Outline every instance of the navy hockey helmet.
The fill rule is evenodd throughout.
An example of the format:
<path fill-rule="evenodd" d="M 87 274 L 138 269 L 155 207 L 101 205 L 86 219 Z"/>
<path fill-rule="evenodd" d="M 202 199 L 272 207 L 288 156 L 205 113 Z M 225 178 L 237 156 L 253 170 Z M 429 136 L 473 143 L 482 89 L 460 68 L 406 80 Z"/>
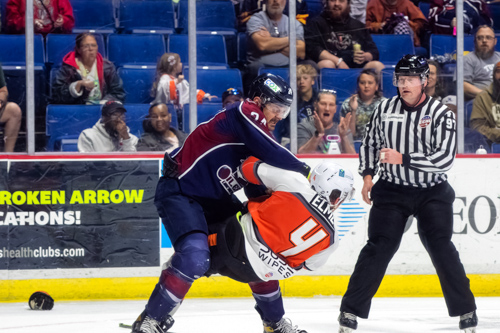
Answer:
<path fill-rule="evenodd" d="M 288 111 L 283 117 L 284 119 L 288 114 L 289 110 L 293 100 L 293 92 L 291 88 L 285 80 L 279 76 L 269 73 L 263 73 L 256 78 L 251 84 L 248 97 L 252 100 L 256 97 L 260 97 L 262 106 L 263 106 L 269 103 L 275 104 L 286 107 Z"/>
<path fill-rule="evenodd" d="M 420 76 L 420 83 L 424 84 L 428 77 L 430 72 L 429 66 L 426 59 L 421 56 L 411 55 L 409 54 L 402 57 L 397 64 L 395 70 L 393 77 L 393 82 L 394 86 L 398 86 L 398 82 L 399 76 Z"/>

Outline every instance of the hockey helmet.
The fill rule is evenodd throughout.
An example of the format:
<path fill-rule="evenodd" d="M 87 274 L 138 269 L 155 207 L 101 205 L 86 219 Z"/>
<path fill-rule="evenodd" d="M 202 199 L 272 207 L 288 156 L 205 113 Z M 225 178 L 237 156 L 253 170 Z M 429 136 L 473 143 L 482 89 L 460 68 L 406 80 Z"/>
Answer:
<path fill-rule="evenodd" d="M 310 176 L 311 187 L 320 195 L 326 199 L 332 204 L 334 210 L 343 202 L 347 202 L 351 200 L 354 194 L 355 190 L 353 186 L 354 182 L 353 174 L 348 170 L 335 163 L 328 161 L 323 161 L 314 168 Z M 332 198 L 332 192 L 340 193 L 338 197 L 339 199 L 335 205 L 336 196 Z"/>
<path fill-rule="evenodd" d="M 430 72 L 429 66 L 426 59 L 422 56 L 412 55 L 409 54 L 402 57 L 396 65 L 393 77 L 393 83 L 396 88 L 399 84 L 399 76 L 417 76 L 421 79 L 416 82 L 419 84 L 424 84 L 428 77 Z"/>
<path fill-rule="evenodd" d="M 289 113 L 293 98 L 293 92 L 291 88 L 285 80 L 279 76 L 269 73 L 263 73 L 256 78 L 251 84 L 248 96 L 251 100 L 258 96 L 261 100 L 261 105 L 263 106 L 267 104 L 274 104 L 278 106 L 283 120 Z M 277 111 L 279 109 L 273 108 Z"/>

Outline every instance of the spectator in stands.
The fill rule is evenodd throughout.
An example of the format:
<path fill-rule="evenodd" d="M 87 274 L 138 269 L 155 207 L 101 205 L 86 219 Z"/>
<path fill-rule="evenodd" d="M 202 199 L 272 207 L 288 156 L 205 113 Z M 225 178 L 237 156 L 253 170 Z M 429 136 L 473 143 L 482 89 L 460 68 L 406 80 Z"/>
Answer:
<path fill-rule="evenodd" d="M 108 60 L 103 58 L 98 51 L 98 46 L 95 37 L 90 33 L 81 33 L 76 36 L 75 50 L 68 53 L 63 59 L 63 63 L 56 76 L 53 88 L 53 103 L 58 104 L 103 104 L 109 100 L 114 100 L 123 102 L 125 98 L 125 93 L 121 79 L 118 75 L 115 66 Z"/>
<path fill-rule="evenodd" d="M 313 87 L 315 83 L 318 74 L 315 68 L 309 64 L 302 64 L 297 66 L 297 90 L 298 94 L 297 107 L 297 124 L 305 120 L 313 122 L 314 108 L 314 103 L 317 97 L 317 91 L 315 91 Z M 288 117 L 278 123 L 274 132 L 276 139 L 286 148 L 290 141 L 290 117 Z"/>
<path fill-rule="evenodd" d="M 401 34 L 413 34 L 414 45 L 418 47 L 421 46 L 420 38 L 428 21 L 420 9 L 409 0 L 373 0 L 368 3 L 367 7 L 366 26 L 370 29 L 372 33 Z"/>
<path fill-rule="evenodd" d="M 430 5 L 429 18 L 430 29 L 433 34 L 445 34 L 452 35 L 457 24 L 455 7 L 456 5 L 456 0 L 432 0 Z M 482 25 L 493 26 L 493 21 L 491 17 L 485 1 L 481 0 L 469 0 L 463 2 L 464 12 L 463 11 L 464 23 L 464 33 L 470 34 L 478 27 Z"/>
<path fill-rule="evenodd" d="M 500 143 L 500 61 L 495 66 L 493 74 L 493 81 L 488 88 L 479 93 L 475 99 L 474 99 L 472 112 L 470 121 L 470 125 L 473 130 L 476 130 L 486 138 L 489 144 L 494 143 Z"/>
<path fill-rule="evenodd" d="M 342 103 L 341 112 L 342 117 L 347 117 L 347 114 L 351 113 L 351 118 L 349 123 L 349 127 L 354 140 L 361 140 L 365 134 L 365 128 L 375 110 L 382 101 L 386 99 L 379 89 L 379 76 L 373 69 L 364 69 L 357 78 L 357 92 Z"/>
<path fill-rule="evenodd" d="M 427 60 L 430 69 L 426 88 L 425 86 L 425 91 L 426 95 L 438 99 L 436 100 L 441 100 L 444 96 L 445 92 L 444 91 L 443 83 L 441 75 L 441 70 L 440 66 L 436 61 L 432 60 Z"/>
<path fill-rule="evenodd" d="M 92 128 L 86 129 L 80 134 L 78 141 L 78 148 L 79 152 L 115 152 L 119 151 L 126 152 L 135 152 L 138 139 L 136 136 L 130 133 L 125 121 L 125 116 L 126 110 L 121 102 L 115 101 L 108 101 L 102 106 L 101 117 L 97 123 Z"/>
<path fill-rule="evenodd" d="M 17 139 L 21 123 L 22 117 L 22 113 L 20 107 L 16 103 L 8 101 L 8 91 L 3 71 L 1 64 L 0 65 L 0 124 L 3 128 L 4 135 L 3 140 L 4 144 L 4 152 L 13 152 Z"/>
<path fill-rule="evenodd" d="M 187 136 L 187 134 L 171 126 L 172 115 L 170 113 L 166 104 L 162 103 L 152 105 L 149 109 L 148 116 L 144 119 L 143 124 L 144 133 L 137 144 L 137 151 L 162 151 L 170 153 L 176 148 L 177 148 L 183 144 Z"/>
<path fill-rule="evenodd" d="M 288 0 L 266 0 L 266 10 L 254 14 L 247 23 L 248 47 L 248 72 L 244 82 L 250 83 L 257 75 L 260 67 L 280 67 L 289 65 L 289 38 L 288 17 L 282 13 Z M 305 59 L 305 51 L 304 34 L 302 25 L 297 20 L 296 25 L 296 54 L 299 59 Z"/>
<path fill-rule="evenodd" d="M 240 25 L 244 25 L 250 19 L 252 15 L 259 12 L 263 10 L 264 5 L 266 4 L 266 0 L 241 0 L 241 14 L 237 13 Z M 306 24 L 306 21 L 309 16 L 308 8 L 306 0 L 296 0 L 296 19 L 303 24 Z M 288 9 L 286 5 L 283 13 L 288 14 Z M 239 0 L 232 0 L 234 4 L 234 2 Z"/>
<path fill-rule="evenodd" d="M 35 32 L 45 35 L 49 33 L 71 33 L 74 26 L 73 10 L 69 0 L 33 0 L 34 20 L 34 28 Z M 6 5 L 6 24 L 8 32 L 21 34 L 25 32 L 25 22 L 26 0 L 9 0 Z"/>
<path fill-rule="evenodd" d="M 467 54 L 464 58 L 464 91 L 466 100 L 470 100 L 474 98 L 482 91 L 488 87 L 492 83 L 493 71 L 494 66 L 500 59 L 500 52 L 495 52 L 495 46 L 497 42 L 493 28 L 489 26 L 483 25 L 476 31 L 474 43 L 475 47 L 474 51 Z"/>
<path fill-rule="evenodd" d="M 361 22 L 364 24 L 366 23 L 366 12 L 367 4 L 368 0 L 351 0 L 350 3 L 350 15 L 352 18 Z"/>
<path fill-rule="evenodd" d="M 237 102 L 243 102 L 244 100 L 242 92 L 239 90 L 234 88 L 230 88 L 228 89 L 222 93 L 222 107 L 225 108 L 230 105 Z"/>
<path fill-rule="evenodd" d="M 374 68 L 379 72 L 385 67 L 381 62 L 377 61 L 379 57 L 379 52 L 364 24 L 350 17 L 350 4 L 349 0 L 326 0 L 325 6 L 322 12 L 318 17 L 308 20 L 305 30 L 307 48 L 306 49 L 308 58 L 318 63 L 318 68 L 337 68 L 341 69 L 358 68 Z"/>
<path fill-rule="evenodd" d="M 304 154 L 321 153 L 346 153 L 355 154 L 355 150 L 352 141 L 349 130 L 349 124 L 351 120 L 350 112 L 346 117 L 342 117 L 339 124 L 334 123 L 333 118 L 336 112 L 336 92 L 332 90 L 320 90 L 315 105 L 314 117 L 314 122 L 304 121 L 298 125 L 297 134 L 298 153 Z M 336 140 L 333 140 L 332 136 L 337 136 Z"/>

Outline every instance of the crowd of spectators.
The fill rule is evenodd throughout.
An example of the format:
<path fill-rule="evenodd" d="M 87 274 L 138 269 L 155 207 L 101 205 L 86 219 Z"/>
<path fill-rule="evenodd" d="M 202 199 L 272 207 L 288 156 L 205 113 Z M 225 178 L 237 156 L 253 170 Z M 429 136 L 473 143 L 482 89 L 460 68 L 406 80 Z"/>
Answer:
<path fill-rule="evenodd" d="M 381 86 L 381 73 L 387 66 L 379 61 L 381 53 L 392 50 L 378 50 L 371 34 L 410 34 L 416 46 L 428 47 L 429 33 L 453 34 L 456 23 L 454 0 L 431 0 L 428 18 L 423 14 L 418 5 L 418 1 L 402 0 L 324 0 L 321 12 L 312 17 L 308 14 L 307 1 L 297 1 L 296 31 L 298 127 L 299 138 L 298 143 L 299 153 L 326 152 L 354 152 L 354 143 L 363 137 L 365 126 L 374 110 L 384 98 Z M 100 132 L 109 141 L 109 145 L 96 144 L 106 151 L 171 150 L 182 144 L 186 134 L 171 126 L 172 117 L 166 105 L 174 104 L 178 128 L 182 128 L 183 106 L 188 103 L 189 84 L 182 74 L 184 66 L 179 54 L 171 52 L 163 54 L 157 63 L 154 82 L 139 82 L 151 88 L 151 107 L 143 122 L 144 137 L 139 139 L 127 132 L 125 122 L 126 93 L 116 67 L 100 53 L 95 35 L 87 31 L 76 36 L 74 50 L 64 56 L 51 86 L 51 104 L 88 104 L 115 105 L 113 114 L 102 110 L 102 116 L 94 127 L 83 132 L 78 143 L 79 151 L 91 151 L 89 140 Z M 464 89 L 466 102 L 480 96 L 474 103 L 472 127 L 486 137 L 490 143 L 499 142 L 484 126 L 497 130 L 498 91 L 494 79 L 494 67 L 500 60 L 500 53 L 495 51 L 496 38 L 488 8 L 484 0 L 469 0 L 464 3 L 464 26 L 466 33 L 474 33 L 474 50 L 464 57 Z M 262 68 L 287 67 L 290 60 L 287 0 L 243 0 L 235 4 L 239 24 L 237 28 L 247 34 L 247 63 L 239 67 L 243 74 L 243 90 Z M 35 0 L 34 5 L 34 31 L 43 35 L 57 33 L 71 33 L 75 23 L 70 0 Z M 337 100 L 336 93 L 319 93 L 319 72 L 322 68 L 345 69 L 356 68 L 363 69 L 358 76 L 356 89 L 346 100 Z M 21 123 L 19 106 L 12 101 L 7 102 L 7 86 L 0 70 L 0 129 L 4 128 L 4 151 L 13 151 Z M 431 71 L 425 93 L 440 100 L 456 111 L 456 97 L 451 85 L 443 80 L 441 64 L 429 59 Z M 24 33 L 25 0 L 7 0 L 5 24 L 3 33 Z M 290 143 L 290 121 L 287 119 L 276 124 L 275 136 L 284 146 Z M 223 106 L 243 100 L 245 92 L 233 88 L 221 92 Z M 197 103 L 210 102 L 216 97 L 197 89 Z M 488 119 L 481 119 L 486 114 L 491 114 Z"/>

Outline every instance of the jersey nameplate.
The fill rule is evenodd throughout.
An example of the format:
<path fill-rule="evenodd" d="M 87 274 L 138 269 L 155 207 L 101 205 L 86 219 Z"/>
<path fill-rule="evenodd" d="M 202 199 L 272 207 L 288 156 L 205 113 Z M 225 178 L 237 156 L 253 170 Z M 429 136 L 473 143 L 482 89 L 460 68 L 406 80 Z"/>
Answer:
<path fill-rule="evenodd" d="M 391 122 L 403 122 L 405 118 L 405 115 L 401 114 L 383 114 L 381 118 L 382 118 L 382 121 Z"/>
<path fill-rule="evenodd" d="M 334 228 L 334 215 L 330 207 L 330 203 L 323 198 L 323 197 L 318 194 L 313 197 L 313 198 L 310 202 L 311 206 L 315 208 L 318 213 L 326 220 L 329 222 L 331 227 Z"/>

